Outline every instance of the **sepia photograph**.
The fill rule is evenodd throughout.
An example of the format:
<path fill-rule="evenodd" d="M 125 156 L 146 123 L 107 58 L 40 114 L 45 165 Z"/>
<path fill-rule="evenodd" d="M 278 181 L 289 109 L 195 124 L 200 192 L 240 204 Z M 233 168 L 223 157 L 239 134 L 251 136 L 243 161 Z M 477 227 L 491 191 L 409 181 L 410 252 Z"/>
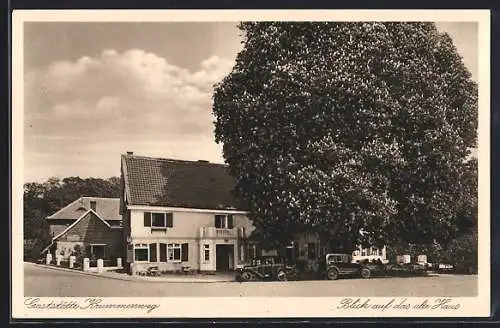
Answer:
<path fill-rule="evenodd" d="M 489 11 L 327 11 L 233 11 L 144 11 L 92 11 L 61 11 L 15 12 L 13 18 L 13 93 L 12 306 L 18 318 L 111 317 L 273 317 L 488 316 L 490 311 L 489 152 Z"/>

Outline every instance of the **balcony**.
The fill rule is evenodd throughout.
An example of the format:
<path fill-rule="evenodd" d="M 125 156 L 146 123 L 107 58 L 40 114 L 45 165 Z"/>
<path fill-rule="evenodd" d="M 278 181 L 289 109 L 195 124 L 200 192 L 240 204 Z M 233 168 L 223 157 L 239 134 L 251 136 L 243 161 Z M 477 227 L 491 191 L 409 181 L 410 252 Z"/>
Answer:
<path fill-rule="evenodd" d="M 241 232 L 242 228 L 237 228 L 229 229 L 210 227 L 201 227 L 200 230 L 200 238 L 211 238 L 230 239 L 234 239 L 241 235 Z M 240 233 L 238 232 L 240 229 Z"/>

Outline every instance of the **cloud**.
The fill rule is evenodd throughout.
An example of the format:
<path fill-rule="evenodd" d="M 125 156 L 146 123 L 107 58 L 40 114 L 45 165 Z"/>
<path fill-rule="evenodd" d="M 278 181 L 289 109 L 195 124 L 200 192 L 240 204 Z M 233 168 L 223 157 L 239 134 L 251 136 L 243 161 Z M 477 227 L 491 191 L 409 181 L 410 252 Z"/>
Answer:
<path fill-rule="evenodd" d="M 177 117 L 185 111 L 195 109 L 201 112 L 206 112 L 212 86 L 231 70 L 234 62 L 216 57 L 212 57 L 202 62 L 198 71 L 194 72 L 169 64 L 166 59 L 142 50 L 133 49 L 120 54 L 113 50 L 106 50 L 97 58 L 83 57 L 74 62 L 55 62 L 43 70 L 33 72 L 26 82 L 32 85 L 27 88 L 35 93 L 31 100 L 29 110 L 47 111 L 51 114 L 56 115 L 61 106 L 70 106 L 70 110 L 82 110 L 80 106 L 74 107 L 70 104 L 84 104 L 87 112 L 97 112 L 108 98 L 114 103 L 122 103 L 121 110 L 131 114 L 135 113 L 140 114 L 135 108 L 130 108 L 124 105 L 130 103 L 134 104 L 143 103 L 141 110 L 160 112 Z M 163 111 L 164 105 L 175 104 L 169 111 Z M 37 108 L 41 100 L 45 108 Z"/>
<path fill-rule="evenodd" d="M 66 153 L 77 153 L 83 156 L 107 156 L 110 151 L 115 157 L 129 149 L 141 154 L 168 154 L 172 157 L 183 158 L 193 158 L 201 147 L 220 154 L 220 150 L 214 142 L 213 133 L 213 118 L 211 112 L 211 100 L 213 85 L 230 72 L 235 62 L 214 56 L 201 62 L 198 70 L 192 71 L 171 64 L 163 57 L 136 48 L 120 53 L 114 50 L 106 50 L 96 57 L 86 56 L 74 61 L 59 61 L 40 69 L 28 72 L 25 76 L 25 153 L 32 158 L 42 159 L 47 171 L 54 171 L 53 167 L 69 161 L 58 158 Z M 215 159 L 213 155 L 202 152 L 203 156 Z M 113 172 L 120 168 L 114 162 Z M 60 172 L 66 172 L 68 168 L 61 168 Z M 26 169 L 31 170 L 29 162 Z M 175 143 L 183 146 L 176 148 Z"/>

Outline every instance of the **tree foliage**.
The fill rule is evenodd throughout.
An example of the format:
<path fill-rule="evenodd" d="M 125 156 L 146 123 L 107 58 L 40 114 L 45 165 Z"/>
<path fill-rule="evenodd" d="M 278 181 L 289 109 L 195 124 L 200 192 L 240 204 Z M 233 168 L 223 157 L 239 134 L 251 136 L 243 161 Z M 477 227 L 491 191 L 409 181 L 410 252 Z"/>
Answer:
<path fill-rule="evenodd" d="M 467 162 L 471 147 L 476 147 L 477 113 L 477 88 L 448 35 L 439 33 L 433 23 L 244 22 L 239 26 L 244 34 L 243 50 L 238 54 L 233 71 L 215 87 L 213 111 L 216 118 L 215 127 L 216 142 L 223 143 L 224 156 L 236 181 L 235 192 L 245 203 L 260 239 L 279 246 L 289 242 L 295 234 L 302 232 L 318 233 L 323 240 L 334 240 L 343 244 L 366 243 L 379 244 L 449 242 L 457 231 L 457 218 L 467 202 L 467 193 L 475 194 L 470 178 L 476 176 L 474 164 Z M 363 237 L 358 232 L 362 228 L 371 232 Z"/>

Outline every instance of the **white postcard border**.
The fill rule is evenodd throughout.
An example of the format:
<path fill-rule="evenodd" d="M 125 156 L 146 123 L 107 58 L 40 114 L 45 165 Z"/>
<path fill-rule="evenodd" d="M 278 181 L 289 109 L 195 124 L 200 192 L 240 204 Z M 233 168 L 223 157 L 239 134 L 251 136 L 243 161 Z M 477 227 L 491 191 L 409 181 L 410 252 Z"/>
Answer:
<path fill-rule="evenodd" d="M 12 204 L 12 244 L 11 248 L 12 274 L 12 318 L 170 318 L 307 317 L 484 317 L 490 316 L 490 119 L 490 10 L 279 10 L 243 10 L 47 10 L 34 10 L 26 11 L 14 10 L 12 17 Z M 478 44 L 479 94 L 479 148 L 478 152 L 479 174 L 479 230 L 478 297 L 449 298 L 452 304 L 460 304 L 459 309 L 412 309 L 407 310 L 339 309 L 343 298 L 314 297 L 298 297 L 194 298 L 176 297 L 154 298 L 102 298 L 99 304 L 158 304 L 160 307 L 149 312 L 143 308 L 135 309 L 97 309 L 85 308 L 88 298 L 67 298 L 45 297 L 38 300 L 39 304 L 61 304 L 74 301 L 78 308 L 41 309 L 29 308 L 25 303 L 34 301 L 24 297 L 23 236 L 23 125 L 24 92 L 23 77 L 23 23 L 27 21 L 51 22 L 62 21 L 85 21 L 89 22 L 106 21 L 157 21 L 238 21 L 242 20 L 298 20 L 319 21 L 326 20 L 349 21 L 428 21 L 451 22 L 477 22 L 479 34 Z M 370 304 L 385 304 L 393 299 L 402 300 L 406 297 L 391 297 L 375 298 L 371 297 Z M 421 298 L 408 297 L 406 302 L 416 306 L 426 299 L 430 302 L 436 302 L 437 297 Z M 364 302 L 369 298 L 360 297 Z"/>

